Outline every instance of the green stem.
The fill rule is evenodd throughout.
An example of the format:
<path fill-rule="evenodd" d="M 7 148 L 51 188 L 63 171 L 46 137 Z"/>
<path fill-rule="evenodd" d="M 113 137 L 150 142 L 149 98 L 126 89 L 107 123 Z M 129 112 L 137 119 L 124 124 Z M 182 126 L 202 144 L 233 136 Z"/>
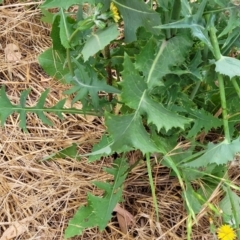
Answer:
<path fill-rule="evenodd" d="M 208 60 L 208 52 L 209 50 L 207 45 L 205 43 L 203 51 L 203 60 L 204 64 L 207 64 Z M 190 94 L 190 98 L 192 101 L 195 97 L 198 91 L 201 84 L 200 80 L 195 86 L 193 90 L 192 91 L 191 96 Z"/>
<path fill-rule="evenodd" d="M 225 93 L 225 89 L 223 77 L 221 74 L 218 74 L 218 80 L 220 92 L 221 103 L 222 109 L 223 122 L 225 138 L 228 144 L 231 140 L 230 134 L 228 122 L 227 109 L 226 98 Z"/>
<path fill-rule="evenodd" d="M 183 177 L 182 177 L 180 172 L 175 163 L 171 158 L 172 157 L 167 156 L 166 157 L 167 153 L 165 150 L 165 156 L 164 158 L 170 167 L 176 174 L 180 185 L 182 189 L 184 198 L 185 200 L 186 206 L 188 210 L 189 214 L 188 218 L 188 223 L 189 223 L 191 217 L 196 223 L 196 216 L 194 211 L 192 207 L 189 199 L 188 198 L 184 181 Z M 190 240 L 191 238 L 189 237 L 191 233 L 191 228 L 189 228 L 189 224 L 187 228 L 188 230 L 188 238 L 186 239 Z"/>
<path fill-rule="evenodd" d="M 237 82 L 236 78 L 235 76 L 232 80 L 232 83 L 240 99 L 240 88 Z"/>
<path fill-rule="evenodd" d="M 220 49 L 218 44 L 218 40 L 216 34 L 216 30 L 214 26 L 213 25 L 210 29 L 210 34 L 211 42 L 213 46 L 214 56 L 215 54 L 215 59 L 218 60 L 221 58 L 221 54 Z"/>
<path fill-rule="evenodd" d="M 208 54 L 209 50 L 207 45 L 205 43 L 203 51 L 203 60 L 206 65 L 208 62 Z"/>
<path fill-rule="evenodd" d="M 175 0 L 174 3 L 173 7 L 172 12 L 171 20 L 177 21 L 178 19 L 179 21 L 181 9 L 181 0 Z M 176 27 L 175 29 L 172 29 L 171 32 L 172 36 L 176 35 L 177 31 Z"/>
<path fill-rule="evenodd" d="M 225 89 L 223 77 L 222 75 L 218 73 L 217 76 L 218 76 L 218 80 L 219 86 L 221 103 L 222 111 L 223 122 L 225 138 L 228 144 L 231 140 L 228 122 L 227 109 L 226 98 L 225 93 Z M 221 57 L 222 56 L 220 50 L 216 34 L 216 30 L 214 26 L 213 25 L 210 29 L 210 36 L 211 42 L 213 46 L 213 50 L 215 57 L 216 60 L 219 60 Z"/>
<path fill-rule="evenodd" d="M 71 43 L 71 42 L 75 36 L 78 32 L 83 31 L 89 29 L 94 26 L 94 21 L 93 23 L 92 17 L 90 17 L 86 18 L 87 19 L 81 21 L 81 23 L 80 21 L 76 30 L 75 28 L 75 30 L 71 35 L 68 40 L 69 43 Z"/>
<path fill-rule="evenodd" d="M 153 0 L 151 0 L 150 2 L 151 10 L 153 7 Z"/>
<path fill-rule="evenodd" d="M 199 83 L 198 81 L 191 93 L 190 99 L 193 100 L 195 97 L 196 93 L 197 93 L 199 88 L 201 84 L 200 80 Z"/>
<path fill-rule="evenodd" d="M 69 70 L 71 75 L 74 76 L 74 75 L 71 59 L 70 50 L 68 47 L 66 50 L 67 59 Z"/>
<path fill-rule="evenodd" d="M 211 15 L 215 13 L 224 12 L 228 11 L 232 9 L 236 8 L 236 6 L 233 7 L 219 8 L 220 9 L 208 11 L 204 12 L 204 16 L 206 14 L 210 14 Z"/>
<path fill-rule="evenodd" d="M 159 222 L 159 213 L 157 201 L 155 190 L 155 188 L 153 180 L 152 171 L 151 167 L 150 156 L 148 152 L 146 155 L 146 160 L 148 173 L 149 181 L 151 189 L 154 205 L 157 217 L 157 222 Z"/>
<path fill-rule="evenodd" d="M 108 44 L 104 49 L 103 52 L 104 57 L 108 63 L 107 64 L 106 68 L 107 74 L 107 84 L 111 86 L 112 86 L 113 82 L 111 67 L 111 60 L 110 62 L 111 57 L 110 52 L 110 48 Z M 108 98 L 109 102 L 111 102 L 113 98 L 113 94 L 111 93 L 109 93 L 108 96 L 109 100 Z"/>
<path fill-rule="evenodd" d="M 164 15 L 165 17 L 165 24 L 168 24 L 170 20 L 169 18 L 169 14 L 170 15 L 168 11 L 164 13 L 166 14 Z M 166 38 L 167 40 L 171 38 L 171 29 L 166 29 Z"/>
<path fill-rule="evenodd" d="M 81 29 L 77 29 L 79 28 L 75 29 L 75 30 L 71 35 L 68 41 L 70 44 L 71 42 L 74 37 Z"/>

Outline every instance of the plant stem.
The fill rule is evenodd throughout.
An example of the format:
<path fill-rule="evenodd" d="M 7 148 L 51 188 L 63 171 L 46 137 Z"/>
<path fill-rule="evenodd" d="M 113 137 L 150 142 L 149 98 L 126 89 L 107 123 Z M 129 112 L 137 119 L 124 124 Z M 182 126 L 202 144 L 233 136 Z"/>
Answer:
<path fill-rule="evenodd" d="M 153 181 L 152 172 L 150 159 L 150 155 L 148 152 L 146 155 L 146 160 L 148 173 L 149 181 L 151 188 L 152 195 L 154 204 L 155 210 L 157 217 L 157 222 L 159 222 L 159 213 L 157 201 L 155 190 L 154 182 Z"/>
<path fill-rule="evenodd" d="M 192 101 L 195 97 L 196 93 L 197 93 L 199 88 L 201 84 L 201 81 L 197 82 L 197 83 L 191 93 L 190 98 Z"/>
<path fill-rule="evenodd" d="M 108 62 L 106 67 L 107 75 L 107 81 L 108 85 L 112 86 L 112 77 L 111 64 L 110 57 L 111 59 L 110 52 L 110 48 L 108 44 L 104 49 L 103 51 L 104 53 L 104 57 Z M 109 102 L 111 102 L 113 98 L 113 94 L 111 93 L 108 94 Z"/>
<path fill-rule="evenodd" d="M 171 20 L 177 21 L 180 17 L 181 7 L 181 0 L 175 0 L 174 3 L 173 7 L 172 12 Z M 172 29 L 171 32 L 172 36 L 176 35 L 177 31 L 176 27 L 175 29 Z"/>
<path fill-rule="evenodd" d="M 218 74 L 218 80 L 220 92 L 221 104 L 222 108 L 223 122 L 225 138 L 228 144 L 231 140 L 230 134 L 228 122 L 227 109 L 226 101 L 225 90 L 223 76 L 220 74 Z"/>
<path fill-rule="evenodd" d="M 240 99 L 240 88 L 237 82 L 236 77 L 235 77 L 231 80 L 234 87 Z"/>
<path fill-rule="evenodd" d="M 70 74 L 73 76 L 74 76 L 74 72 L 73 71 L 71 59 L 70 50 L 68 47 L 66 50 L 66 52 L 68 65 Z"/>
<path fill-rule="evenodd" d="M 236 8 L 236 6 L 233 7 L 219 8 L 220 9 L 208 11 L 204 12 L 204 14 L 212 14 L 222 12 L 228 11 L 232 9 Z"/>
<path fill-rule="evenodd" d="M 79 29 L 75 29 L 75 30 L 71 35 L 69 39 L 68 40 L 70 44 L 76 34 L 81 30 Z"/>
<path fill-rule="evenodd" d="M 167 162 L 171 169 L 176 173 L 178 180 L 183 192 L 183 195 L 185 199 L 186 207 L 189 213 L 188 217 L 187 234 L 188 235 L 187 239 L 189 240 L 191 239 L 190 237 L 191 231 L 192 233 L 191 227 L 189 227 L 190 219 L 191 217 L 196 223 L 196 216 L 190 202 L 192 200 L 189 200 L 186 191 L 186 189 L 183 177 L 182 177 L 180 172 L 178 168 L 174 162 L 171 158 L 172 157 L 167 156 L 167 152 L 165 151 L 164 151 L 165 156 L 164 158 Z"/>
<path fill-rule="evenodd" d="M 215 54 L 215 59 L 218 60 L 221 58 L 221 54 L 220 49 L 218 44 L 218 40 L 216 34 L 216 30 L 214 26 L 213 25 L 210 29 L 210 34 L 211 42 L 213 46 L 214 56 Z"/>
<path fill-rule="evenodd" d="M 198 91 L 201 84 L 201 81 L 199 81 L 195 86 L 193 90 L 192 91 L 191 96 L 190 94 L 190 99 L 193 100 L 195 98 L 196 94 Z M 208 47 L 205 43 L 203 51 L 203 60 L 204 64 L 207 64 L 208 60 Z"/>
<path fill-rule="evenodd" d="M 150 5 L 152 10 L 153 4 L 153 0 L 150 0 Z"/>
<path fill-rule="evenodd" d="M 169 15 L 169 12 L 165 12 L 165 16 L 164 14 L 165 18 L 165 24 L 168 24 L 170 20 L 169 17 L 170 13 Z M 167 40 L 171 38 L 171 29 L 166 29 L 166 38 Z"/>
<path fill-rule="evenodd" d="M 228 122 L 227 109 L 226 98 L 225 93 L 225 89 L 223 77 L 222 75 L 218 73 L 217 76 L 218 76 L 218 80 L 219 86 L 221 103 L 223 120 L 224 132 L 227 143 L 230 143 L 231 139 L 230 134 Z M 210 29 L 210 36 L 213 47 L 213 51 L 215 56 L 215 59 L 218 60 L 221 58 L 221 54 L 216 34 L 216 30 L 214 26 L 213 25 Z"/>

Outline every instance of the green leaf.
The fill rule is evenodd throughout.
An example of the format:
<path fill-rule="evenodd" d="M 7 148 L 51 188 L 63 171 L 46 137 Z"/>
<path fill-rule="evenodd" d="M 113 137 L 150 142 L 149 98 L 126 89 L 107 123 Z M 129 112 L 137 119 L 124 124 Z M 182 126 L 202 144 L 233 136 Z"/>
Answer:
<path fill-rule="evenodd" d="M 223 218 L 227 223 L 232 224 L 234 220 L 234 212 L 233 207 L 231 203 L 231 201 L 234 205 L 234 209 L 235 208 L 237 214 L 239 214 L 240 210 L 240 198 L 235 192 L 231 191 L 228 194 L 228 191 L 227 191 L 225 196 L 221 201 L 219 205 L 220 209 L 222 210 L 224 214 L 223 213 Z M 231 193 L 231 197 L 230 195 Z"/>
<path fill-rule="evenodd" d="M 206 27 L 202 19 L 203 11 L 204 11 L 207 0 L 203 0 L 200 5 L 197 12 L 193 15 L 188 15 L 184 18 L 178 21 L 166 24 L 165 24 L 158 26 L 153 27 L 155 28 L 164 29 L 168 29 L 175 28 L 173 29 L 189 28 L 191 29 L 193 36 L 194 36 L 198 38 L 203 42 L 211 49 L 212 49 L 212 45 L 210 40 L 208 36 L 206 31 Z"/>
<path fill-rule="evenodd" d="M 204 30 L 204 27 L 200 21 L 200 23 L 196 22 L 193 16 L 188 16 L 185 18 L 181 19 L 181 20 L 166 24 L 161 25 L 159 26 L 155 26 L 154 28 L 167 29 L 178 28 L 176 29 L 187 28 L 199 28 L 203 30 Z"/>
<path fill-rule="evenodd" d="M 216 67 L 215 70 L 221 74 L 222 74 L 226 75 L 230 77 L 230 79 L 234 77 L 235 76 L 240 76 L 240 60 L 231 57 L 221 56 L 221 58 L 217 61 L 215 63 Z"/>
<path fill-rule="evenodd" d="M 126 42 L 130 42 L 136 40 L 136 32 L 138 28 L 143 26 L 144 27 L 149 31 L 154 34 L 158 34 L 161 32 L 157 29 L 155 29 L 152 27 L 158 25 L 161 23 L 160 16 L 158 13 L 149 8 L 147 4 L 140 0 L 131 1 L 127 0 L 113 0 L 114 4 L 116 5 L 120 12 L 123 18 L 124 22 L 124 28 L 125 40 Z"/>
<path fill-rule="evenodd" d="M 59 24 L 60 30 L 60 35 L 61 43 L 66 49 L 71 47 L 69 41 L 71 36 L 73 32 L 72 24 L 69 23 L 73 20 L 71 18 L 70 19 L 66 13 L 65 14 L 62 7 L 60 10 L 60 17 L 61 15 L 60 22 L 60 26 Z"/>
<path fill-rule="evenodd" d="M 26 103 L 27 97 L 30 91 L 28 90 L 21 92 L 20 99 L 20 103 L 18 104 L 12 104 L 8 98 L 6 94 L 5 87 L 2 87 L 0 91 L 0 117 L 1 123 L 3 126 L 6 121 L 7 117 L 9 117 L 12 113 L 17 112 L 20 116 L 20 127 L 26 131 L 27 131 L 26 124 L 26 116 L 27 112 L 36 113 L 38 116 L 43 122 L 44 123 L 48 125 L 52 125 L 52 122 L 45 116 L 44 112 L 50 112 L 55 114 L 61 118 L 63 118 L 62 113 L 66 113 L 87 114 L 92 114 L 96 115 L 96 113 L 91 111 L 85 111 L 72 108 L 65 109 L 64 106 L 66 100 L 64 99 L 59 101 L 55 106 L 47 108 L 44 106 L 49 90 L 47 90 L 41 94 L 41 95 L 36 105 L 31 107 L 26 106 Z"/>
<path fill-rule="evenodd" d="M 191 129 L 188 133 L 187 138 L 190 138 L 195 136 L 201 131 L 205 131 L 206 133 L 213 128 L 216 128 L 222 126 L 222 120 L 215 117 L 208 112 L 203 109 L 199 110 L 199 109 L 194 109 L 189 110 L 190 117 L 194 119 L 194 123 L 192 128 Z"/>
<path fill-rule="evenodd" d="M 191 61 L 191 62 L 188 66 L 189 73 L 190 73 L 196 77 L 200 80 L 202 81 L 203 79 L 203 77 L 201 73 L 201 65 L 199 68 L 199 65 L 203 62 L 202 59 L 201 51 L 197 51 L 194 57 Z"/>
<path fill-rule="evenodd" d="M 173 2 L 171 1 L 161 0 L 157 0 L 158 6 L 161 7 L 166 13 L 168 11 L 169 5 L 170 4 L 171 4 L 170 8 L 171 6 L 172 8 L 173 3 L 172 5 L 171 3 Z"/>
<path fill-rule="evenodd" d="M 195 168 L 199 167 L 206 166 L 213 163 L 220 164 L 225 164 L 228 162 L 233 160 L 236 153 L 240 152 L 240 138 L 239 138 L 227 144 L 226 140 L 218 144 L 209 143 L 206 151 L 203 155 L 191 162 L 183 165 L 190 167 L 195 167 Z"/>
<path fill-rule="evenodd" d="M 149 58 L 148 63 L 145 64 L 146 56 L 141 58 L 142 54 L 141 53 L 137 59 L 138 63 L 138 67 L 143 70 L 146 77 L 146 83 L 140 75 L 140 73 L 136 70 L 134 65 L 126 54 L 123 67 L 125 69 L 122 73 L 123 80 L 122 85 L 123 89 L 122 94 L 122 100 L 130 107 L 138 111 L 136 114 L 147 114 L 148 118 L 148 124 L 152 123 L 156 125 L 158 131 L 164 127 L 167 131 L 173 127 L 179 127 L 183 129 L 185 124 L 189 123 L 189 119 L 187 119 L 172 112 L 165 108 L 162 104 L 155 101 L 151 98 L 150 91 L 147 90 L 147 83 L 153 80 L 154 76 L 156 81 L 162 78 L 160 77 L 170 70 L 168 68 L 168 63 L 166 59 L 164 63 L 157 60 L 156 59 L 152 61 Z M 150 44 L 146 46 L 143 52 L 147 49 L 151 52 L 152 44 L 150 40 Z M 158 68 L 161 68 L 161 73 L 158 72 Z M 150 67 L 149 71 L 146 70 Z M 152 66 L 146 66 L 147 64 Z"/>
<path fill-rule="evenodd" d="M 189 181 L 187 181 L 185 182 L 186 186 L 186 191 L 184 196 L 183 194 L 183 198 L 187 198 L 189 203 L 191 207 L 194 212 L 195 213 L 199 213 L 202 207 L 202 204 L 201 203 L 198 195 L 194 190 L 191 185 Z"/>
<path fill-rule="evenodd" d="M 239 16 L 239 12 L 238 8 L 230 8 L 229 10 L 230 16 L 227 22 L 227 26 L 224 29 L 219 35 L 218 38 L 220 38 L 225 35 L 230 33 L 237 27 L 239 27 L 240 21 Z"/>
<path fill-rule="evenodd" d="M 68 70 L 69 69 L 65 68 L 65 63 L 66 55 L 60 52 L 56 51 L 51 48 L 49 48 L 38 57 L 38 60 L 40 64 L 46 73 L 53 77 L 54 77 L 57 79 L 62 80 L 64 75 L 68 74 Z"/>
<path fill-rule="evenodd" d="M 109 85 L 104 81 L 103 80 L 99 80 L 96 72 L 90 67 L 89 68 L 85 67 L 79 63 L 77 63 L 77 68 L 74 72 L 75 75 L 73 77 L 69 74 L 65 76 L 66 81 L 72 85 L 73 87 L 63 93 L 67 94 L 71 94 L 76 93 L 76 94 L 72 102 L 73 103 L 77 102 L 77 101 L 81 100 L 89 94 L 91 97 L 91 101 L 92 101 L 95 108 L 97 108 L 99 103 L 99 98 L 98 93 L 99 91 L 103 91 L 113 93 L 119 93 L 121 92 L 117 89 Z"/>
<path fill-rule="evenodd" d="M 188 0 L 181 0 L 182 9 L 182 13 L 184 16 L 189 15 L 193 14 L 192 13 L 192 11 Z"/>
<path fill-rule="evenodd" d="M 65 148 L 44 158 L 40 161 L 43 161 L 57 159 L 61 158 L 65 159 L 67 157 L 74 159 L 80 160 L 79 159 L 81 158 L 79 157 L 78 156 L 78 151 L 77 146 L 78 148 L 77 144 L 73 143 L 72 145 Z"/>
<path fill-rule="evenodd" d="M 92 4 L 95 3 L 95 0 L 45 0 L 44 4 L 42 4 L 41 8 L 61 8 L 68 9 L 70 6 L 79 4 L 88 3 Z"/>
<path fill-rule="evenodd" d="M 82 50 L 84 61 L 86 61 L 88 60 L 90 56 L 92 56 L 109 44 L 110 42 L 118 37 L 119 33 L 118 29 L 116 24 L 113 24 L 102 30 L 99 30 L 94 33 L 92 33 L 91 37 L 88 39 Z"/>
<path fill-rule="evenodd" d="M 105 191 L 104 196 L 102 197 L 97 197 L 91 194 L 88 194 L 88 205 L 79 208 L 72 219 L 69 221 L 69 225 L 65 231 L 65 238 L 69 238 L 77 235 L 81 235 L 84 229 L 96 226 L 98 226 L 100 230 L 103 230 L 112 216 L 112 212 L 116 205 L 121 199 L 122 196 L 123 184 L 126 178 L 127 174 L 128 165 L 126 159 L 117 159 L 114 163 L 114 167 L 111 169 L 106 169 L 104 170 L 114 176 L 114 184 L 109 183 L 95 182 L 94 184 Z"/>
<path fill-rule="evenodd" d="M 184 62 L 186 55 L 190 48 L 192 44 L 191 40 L 187 36 L 183 36 L 179 35 L 179 36 L 174 37 L 167 41 L 163 40 L 157 46 L 153 39 L 150 39 L 146 45 L 138 56 L 136 56 L 136 68 L 143 72 L 147 84 L 150 89 L 156 86 L 162 85 L 162 78 L 170 73 L 175 73 L 171 69 L 171 67 L 178 65 Z M 127 70 L 129 68 L 126 66 Z"/>
<path fill-rule="evenodd" d="M 190 28 L 192 32 L 193 36 L 197 37 L 198 38 L 212 49 L 212 46 L 210 41 L 206 33 L 204 32 L 205 28 L 202 24 L 195 21 L 194 17 L 190 16 L 188 16 L 183 19 L 172 23 L 157 26 L 154 28 L 167 29 L 171 29 Z"/>
<path fill-rule="evenodd" d="M 53 22 L 52 26 L 52 30 L 50 35 L 52 39 L 52 46 L 53 50 L 56 50 L 62 53 L 63 54 L 65 54 L 66 50 L 62 44 L 61 42 L 60 35 L 60 26 L 59 28 L 60 23 L 60 19 L 61 19 L 60 15 L 56 15 Z"/>
<path fill-rule="evenodd" d="M 97 151 L 103 149 L 108 146 L 112 144 L 112 139 L 110 139 L 105 135 L 104 134 L 98 144 L 95 144 L 92 149 L 92 155 L 89 155 L 88 161 L 91 162 L 98 160 L 100 160 L 101 157 L 107 156 L 111 154 L 112 153 L 108 153 L 108 154 L 105 152 L 98 154 L 96 154 Z"/>
<path fill-rule="evenodd" d="M 41 8 L 41 11 L 43 15 L 41 18 L 41 21 L 51 24 L 52 24 L 54 20 L 55 14 L 54 14 L 43 8 Z"/>
<path fill-rule="evenodd" d="M 182 47 L 183 51 L 191 43 L 180 36 L 172 39 L 168 42 L 164 42 L 164 47 L 160 46 L 156 55 L 152 57 L 151 55 L 156 49 L 153 39 L 150 40 L 137 58 L 136 65 L 143 74 L 137 70 L 135 66 L 131 61 L 127 54 L 125 54 L 122 76 L 123 81 L 122 81 L 121 85 L 123 89 L 121 97 L 123 102 L 135 111 L 132 113 L 120 116 L 115 116 L 110 114 L 106 114 L 106 124 L 108 132 L 112 140 L 112 142 L 102 148 L 97 150 L 96 154 L 103 154 L 113 152 L 122 152 L 129 151 L 129 149 L 140 149 L 143 153 L 156 152 L 161 151 L 151 139 L 143 124 L 143 117 L 147 116 L 148 124 L 154 124 L 159 131 L 162 127 L 168 130 L 174 127 L 184 128 L 185 124 L 190 122 L 190 120 L 178 115 L 178 114 L 167 109 L 160 103 L 152 99 L 151 92 L 148 88 L 158 84 L 158 83 L 165 74 L 171 73 L 170 66 L 181 63 L 180 60 L 183 61 L 184 57 L 180 54 L 172 59 L 169 58 L 169 52 L 173 53 L 176 49 L 177 55 L 179 52 L 177 42 L 182 40 Z M 163 55 L 164 50 L 166 50 L 165 54 Z"/>
<path fill-rule="evenodd" d="M 6 94 L 5 87 L 6 86 L 3 86 L 0 91 L 0 113 L 1 125 L 3 126 L 6 121 L 6 120 L 10 114 L 11 115 L 14 111 L 15 113 L 14 105 L 11 103 Z"/>
<path fill-rule="evenodd" d="M 23 110 L 26 104 L 27 98 L 30 92 L 30 89 L 26 90 L 25 90 L 21 93 L 20 100 L 20 105 Z M 20 111 L 20 122 L 19 124 L 20 128 L 21 128 L 25 131 L 27 131 L 26 126 L 26 111 Z"/>
<path fill-rule="evenodd" d="M 229 33 L 226 40 L 225 41 L 223 46 L 222 47 L 222 53 L 228 53 L 231 48 L 232 50 L 232 48 L 239 39 L 240 33 L 240 27 L 238 27 L 233 30 L 233 31 Z"/>
<path fill-rule="evenodd" d="M 140 149 L 143 153 L 143 154 L 153 152 L 158 152 L 158 149 L 154 142 L 151 139 L 149 135 L 143 126 L 141 117 L 136 113 L 130 114 L 121 116 L 117 116 L 109 114 L 106 114 L 105 119 L 106 117 L 106 124 L 108 127 L 108 131 L 112 137 L 114 142 L 110 145 L 113 152 L 115 151 L 117 152 L 125 147 L 132 147 L 136 149 Z"/>

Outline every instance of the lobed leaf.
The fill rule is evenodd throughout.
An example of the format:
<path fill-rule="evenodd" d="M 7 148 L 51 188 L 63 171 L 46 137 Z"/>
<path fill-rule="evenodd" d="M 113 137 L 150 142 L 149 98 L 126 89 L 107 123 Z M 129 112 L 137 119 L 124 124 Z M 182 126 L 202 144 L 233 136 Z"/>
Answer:
<path fill-rule="evenodd" d="M 145 81 L 150 89 L 155 86 L 163 85 L 162 78 L 170 73 L 175 73 L 170 68 L 174 66 L 179 65 L 185 61 L 186 54 L 187 54 L 192 44 L 192 42 L 187 35 L 180 35 L 175 37 L 174 37 L 167 41 L 163 40 L 158 46 L 153 39 L 150 39 L 140 53 L 136 58 L 136 63 L 135 65 L 138 70 L 143 72 L 145 77 Z M 125 67 L 129 70 L 129 67 Z"/>
<path fill-rule="evenodd" d="M 215 67 L 216 72 L 218 72 L 222 74 L 226 75 L 230 77 L 230 79 L 234 77 L 235 76 L 240 76 L 240 60 L 239 60 L 235 58 L 225 56 L 221 56 L 221 58 L 217 61 L 215 62 L 216 68 Z"/>
<path fill-rule="evenodd" d="M 175 29 L 186 28 L 190 28 L 192 32 L 193 36 L 197 37 L 199 39 L 203 42 L 211 49 L 212 49 L 212 45 L 208 36 L 206 32 L 206 27 L 202 19 L 203 12 L 205 8 L 207 1 L 208 0 L 203 0 L 200 5 L 197 12 L 193 15 L 186 15 L 186 17 L 178 21 L 166 24 L 160 25 L 161 26 L 156 26 L 153 28 L 165 29 L 169 29 L 173 28 Z"/>
<path fill-rule="evenodd" d="M 193 161 L 189 163 L 185 164 L 185 166 L 198 168 L 196 167 L 203 167 L 213 163 L 215 163 L 219 165 L 228 163 L 228 162 L 233 160 L 236 153 L 240 152 L 240 138 L 234 140 L 230 143 L 227 143 L 224 139 L 224 141 L 218 144 L 209 143 L 206 152 L 201 156 Z"/>
<path fill-rule="evenodd" d="M 33 113 L 37 114 L 38 116 L 43 122 L 44 123 L 48 125 L 52 125 L 52 122 L 48 119 L 44 113 L 50 112 L 56 114 L 59 118 L 63 119 L 62 113 L 67 113 L 88 114 L 86 113 L 93 114 L 97 115 L 96 114 L 95 112 L 87 112 L 73 108 L 66 109 L 64 107 L 66 99 L 61 100 L 54 106 L 48 108 L 44 107 L 49 90 L 44 91 L 41 95 L 36 105 L 32 107 L 30 107 L 26 106 L 26 101 L 30 90 L 26 90 L 22 92 L 21 91 L 20 102 L 19 104 L 12 104 L 10 100 L 8 98 L 6 94 L 5 87 L 0 88 L 0 121 L 3 126 L 9 116 L 14 113 L 14 112 L 19 114 L 20 116 L 20 127 L 26 131 L 27 131 L 26 124 L 26 114 L 30 112 Z"/>
<path fill-rule="evenodd" d="M 145 128 L 142 117 L 147 116 L 147 120 L 148 124 L 154 124 L 160 132 L 161 127 L 168 130 L 174 127 L 184 128 L 184 125 L 190 122 L 191 120 L 179 115 L 178 114 L 167 109 L 160 103 L 152 99 L 150 90 L 153 86 L 158 85 L 161 80 L 166 74 L 171 73 L 170 66 L 180 64 L 184 59 L 184 51 L 192 44 L 184 37 L 178 36 L 167 42 L 163 42 L 161 46 L 157 48 L 157 46 L 151 38 L 149 41 L 136 58 L 136 64 L 132 63 L 127 54 L 125 54 L 122 76 L 123 80 L 121 84 L 122 88 L 121 98 L 124 103 L 133 109 L 133 113 L 120 116 L 115 116 L 111 114 L 106 114 L 106 125 L 112 141 L 104 145 L 95 152 L 92 152 L 91 155 L 98 154 L 106 154 L 112 152 L 125 152 L 131 149 L 140 149 L 143 153 L 158 152 L 159 150 L 155 143 L 152 140 Z M 172 57 L 167 56 L 171 53 L 177 53 Z M 158 48 L 156 55 L 151 56 Z M 182 43 L 180 48 L 177 43 Z"/>
<path fill-rule="evenodd" d="M 147 59 L 138 60 L 137 57 L 138 67 L 144 69 L 144 75 L 146 75 L 145 79 L 141 77 L 139 72 L 135 68 L 134 64 L 133 64 L 130 59 L 126 54 L 124 62 L 124 71 L 122 72 L 123 80 L 122 84 L 123 90 L 122 95 L 122 100 L 130 107 L 138 111 L 134 114 L 140 114 L 142 115 L 147 114 L 148 118 L 148 123 L 152 123 L 156 125 L 159 132 L 162 127 L 168 130 L 174 127 L 179 127 L 183 129 L 185 124 L 189 123 L 189 119 L 187 119 L 172 112 L 164 107 L 161 103 L 154 101 L 151 97 L 150 92 L 147 88 L 147 84 L 152 81 L 152 77 L 156 81 L 162 79 L 160 78 L 170 71 L 168 65 L 167 59 L 161 65 L 156 58 L 152 61 L 151 59 L 143 66 L 142 61 Z M 148 46 L 153 46 L 152 44 L 145 46 L 149 51 Z M 150 69 L 149 72 L 145 69 Z M 144 48 L 143 52 L 146 50 Z M 159 71 L 158 69 L 162 67 Z M 142 56 L 142 54 L 139 55 Z"/>
<path fill-rule="evenodd" d="M 113 87 L 109 85 L 104 81 L 99 80 L 97 74 L 93 69 L 85 67 L 76 61 L 77 67 L 73 74 L 75 74 L 73 77 L 69 74 L 65 76 L 66 81 L 72 85 L 72 87 L 64 92 L 66 94 L 71 94 L 75 93 L 76 94 L 72 102 L 73 103 L 77 102 L 77 101 L 81 100 L 89 94 L 93 103 L 94 107 L 97 108 L 99 103 L 99 98 L 98 93 L 99 91 L 103 91 L 113 93 L 119 93 L 120 91 L 116 88 Z"/>
<path fill-rule="evenodd" d="M 161 23 L 160 16 L 158 13 L 149 8 L 147 4 L 140 0 L 131 1 L 127 0 L 113 0 L 114 4 L 116 5 L 120 12 L 123 18 L 124 22 L 124 29 L 125 41 L 127 42 L 131 42 L 135 40 L 136 40 L 136 32 L 138 28 L 143 26 L 144 27 L 149 31 L 154 34 L 158 34 L 161 32 L 157 29 L 155 29 L 152 27 L 158 25 Z"/>
<path fill-rule="evenodd" d="M 149 135 L 145 129 L 143 125 L 142 120 L 139 114 L 135 112 L 136 113 L 119 116 L 117 116 L 110 114 L 105 114 L 106 122 L 107 127 L 108 125 L 108 130 L 110 134 L 113 138 L 113 142 L 111 145 L 111 150 L 114 152 L 118 152 L 121 148 L 123 152 L 125 148 L 129 150 L 129 147 L 140 149 L 143 153 L 143 154 L 151 152 L 158 152 L 158 149 L 154 142 L 151 139 Z"/>
<path fill-rule="evenodd" d="M 0 113 L 1 125 L 3 126 L 6 121 L 6 120 L 11 114 L 15 112 L 14 105 L 11 103 L 6 94 L 5 87 L 6 86 L 3 86 L 0 91 Z"/>
<path fill-rule="evenodd" d="M 219 38 L 232 32 L 235 28 L 239 27 L 240 21 L 239 16 L 239 12 L 238 8 L 230 8 L 229 11 L 230 15 L 229 13 L 229 18 L 227 22 L 227 25 L 219 35 L 218 38 L 219 36 Z"/>
<path fill-rule="evenodd" d="M 95 185 L 106 191 L 105 192 L 103 197 L 98 197 L 88 193 L 88 205 L 80 207 L 77 211 L 74 216 L 69 222 L 67 229 L 65 231 L 65 238 L 69 238 L 77 235 L 81 235 L 84 229 L 96 226 L 98 226 L 100 230 L 103 230 L 106 226 L 109 220 L 111 219 L 113 210 L 118 202 L 121 200 L 122 192 L 123 188 L 123 184 L 126 178 L 127 174 L 128 165 L 126 159 L 120 158 L 115 160 L 113 168 L 104 170 L 106 171 L 114 176 L 114 184 L 108 183 L 95 182 Z"/>
<path fill-rule="evenodd" d="M 208 112 L 203 109 L 189 109 L 189 113 L 192 119 L 193 117 L 194 121 L 194 123 L 193 126 L 188 133 L 187 138 L 190 138 L 195 136 L 201 131 L 205 131 L 206 133 L 213 128 L 216 128 L 222 126 L 222 120 L 215 117 Z"/>

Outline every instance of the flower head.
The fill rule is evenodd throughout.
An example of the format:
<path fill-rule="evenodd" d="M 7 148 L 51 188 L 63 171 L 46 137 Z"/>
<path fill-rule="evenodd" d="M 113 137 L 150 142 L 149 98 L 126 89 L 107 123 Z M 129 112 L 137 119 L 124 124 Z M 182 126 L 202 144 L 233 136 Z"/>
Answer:
<path fill-rule="evenodd" d="M 111 2 L 110 7 L 111 14 L 114 21 L 117 22 L 120 20 L 120 16 L 117 8 L 113 2 Z"/>
<path fill-rule="evenodd" d="M 223 226 L 219 227 L 218 232 L 217 230 L 219 240 L 234 240 L 236 237 L 236 235 L 232 227 L 228 225 L 221 225 Z"/>

